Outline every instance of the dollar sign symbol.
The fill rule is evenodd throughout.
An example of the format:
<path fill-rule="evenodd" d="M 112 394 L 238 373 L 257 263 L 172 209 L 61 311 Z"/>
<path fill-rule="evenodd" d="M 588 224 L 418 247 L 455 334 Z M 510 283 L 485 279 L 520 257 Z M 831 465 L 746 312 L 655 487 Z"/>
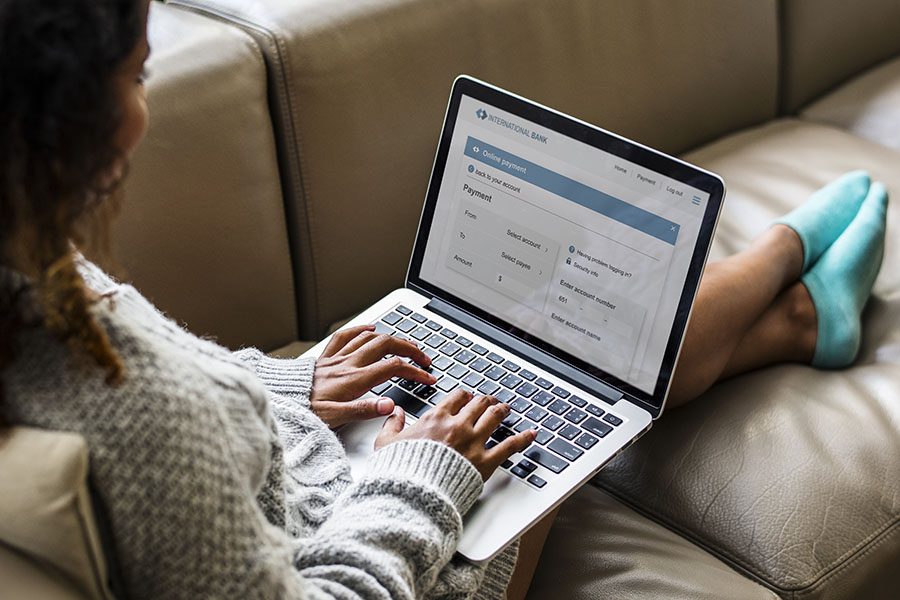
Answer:
<path fill-rule="evenodd" d="M 502 282 L 502 275 L 498 275 L 498 282 Z"/>

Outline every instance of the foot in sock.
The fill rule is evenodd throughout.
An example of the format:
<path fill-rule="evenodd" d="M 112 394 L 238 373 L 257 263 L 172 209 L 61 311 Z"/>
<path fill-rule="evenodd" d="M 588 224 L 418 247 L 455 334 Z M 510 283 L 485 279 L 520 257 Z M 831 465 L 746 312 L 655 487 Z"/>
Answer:
<path fill-rule="evenodd" d="M 838 238 L 821 256 L 801 280 L 808 290 L 816 309 L 817 331 L 816 348 L 812 364 L 824 368 L 842 368 L 853 362 L 859 350 L 861 333 L 861 314 L 880 268 L 883 259 L 888 194 L 883 185 L 877 182 L 872 184 L 856 216 Z"/>
<path fill-rule="evenodd" d="M 834 242 L 854 218 L 868 191 L 871 183 L 868 174 L 863 171 L 855 171 L 846 174 L 817 191 L 802 205 L 775 222 L 786 225 L 795 231 L 800 238 L 803 248 L 803 273 L 807 271 L 830 245 Z"/>

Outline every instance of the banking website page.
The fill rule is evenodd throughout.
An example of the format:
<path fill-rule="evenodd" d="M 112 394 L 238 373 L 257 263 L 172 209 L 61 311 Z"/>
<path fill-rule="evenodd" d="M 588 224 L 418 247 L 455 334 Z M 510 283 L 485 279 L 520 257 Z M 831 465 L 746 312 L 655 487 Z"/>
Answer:
<path fill-rule="evenodd" d="M 709 197 L 707 193 L 464 95 L 461 102 L 420 273 L 422 279 L 586 362 L 646 392 L 653 393 Z"/>

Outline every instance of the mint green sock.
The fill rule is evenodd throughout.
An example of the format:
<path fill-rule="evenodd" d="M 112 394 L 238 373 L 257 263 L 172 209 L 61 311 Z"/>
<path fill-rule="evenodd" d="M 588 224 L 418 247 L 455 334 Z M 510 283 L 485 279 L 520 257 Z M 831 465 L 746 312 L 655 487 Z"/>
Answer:
<path fill-rule="evenodd" d="M 861 333 L 861 314 L 880 268 L 883 258 L 888 197 L 887 191 L 881 183 L 872 184 L 856 216 L 845 230 L 801 279 L 809 292 L 816 309 L 818 337 L 812 365 L 824 368 L 842 368 L 853 362 L 859 350 Z"/>
<path fill-rule="evenodd" d="M 846 174 L 813 193 L 805 203 L 775 222 L 789 226 L 796 231 L 801 240 L 804 254 L 803 269 L 804 274 L 838 237 L 854 218 L 869 189 L 871 181 L 869 175 L 863 171 L 854 171 Z"/>

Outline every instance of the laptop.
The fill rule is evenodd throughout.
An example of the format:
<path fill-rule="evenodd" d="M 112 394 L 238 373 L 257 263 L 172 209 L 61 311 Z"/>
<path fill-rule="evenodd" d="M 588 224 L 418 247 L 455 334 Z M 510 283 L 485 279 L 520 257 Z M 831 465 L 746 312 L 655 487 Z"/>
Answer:
<path fill-rule="evenodd" d="M 346 325 L 376 324 L 377 331 L 417 341 L 432 359 L 432 371 L 439 379 L 433 387 L 395 378 L 370 392 L 391 398 L 407 412 L 410 423 L 459 387 L 508 403 L 513 410 L 488 443 L 492 444 L 528 427 L 538 431 L 531 447 L 511 458 L 491 476 L 474 508 L 466 516 L 458 551 L 473 563 L 487 562 L 597 473 L 605 464 L 645 433 L 663 409 L 724 197 L 724 181 L 712 173 L 473 78 L 462 75 L 454 81 L 404 288 L 393 291 Z M 375 420 L 346 426 L 339 430 L 356 476 L 363 470 L 383 421 Z M 327 338 L 306 354 L 314 357 L 324 350 Z"/>

